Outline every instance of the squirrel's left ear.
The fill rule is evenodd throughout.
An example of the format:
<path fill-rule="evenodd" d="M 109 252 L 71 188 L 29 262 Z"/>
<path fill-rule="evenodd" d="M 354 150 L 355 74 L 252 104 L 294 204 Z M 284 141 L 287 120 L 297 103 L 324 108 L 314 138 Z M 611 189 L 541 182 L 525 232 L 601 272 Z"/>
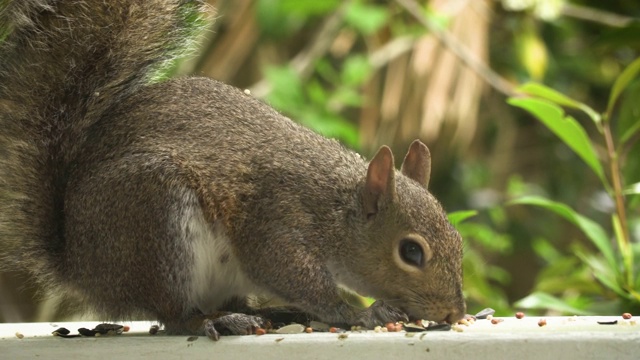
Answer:
<path fill-rule="evenodd" d="M 419 140 L 414 140 L 409 149 L 404 159 L 401 170 L 404 175 L 417 182 L 426 189 L 428 185 L 430 177 L 431 157 L 427 146 Z"/>
<path fill-rule="evenodd" d="M 383 145 L 376 154 L 369 164 L 362 201 L 367 218 L 375 215 L 378 211 L 381 200 L 388 199 L 393 199 L 395 196 L 395 172 L 393 155 L 389 147 Z"/>

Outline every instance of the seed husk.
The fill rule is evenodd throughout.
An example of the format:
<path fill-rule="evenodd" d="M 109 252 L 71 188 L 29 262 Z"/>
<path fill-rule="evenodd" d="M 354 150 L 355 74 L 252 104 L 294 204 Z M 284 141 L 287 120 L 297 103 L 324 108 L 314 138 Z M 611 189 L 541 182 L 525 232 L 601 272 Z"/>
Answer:
<path fill-rule="evenodd" d="M 84 328 L 79 328 L 78 331 L 81 335 L 90 337 L 94 337 L 99 334 L 101 333 L 95 330 L 92 330 Z"/>
<path fill-rule="evenodd" d="M 475 315 L 476 319 L 483 319 L 487 318 L 488 315 L 493 315 L 495 314 L 495 310 L 491 308 L 486 308 L 482 310 Z"/>
<path fill-rule="evenodd" d="M 124 326 L 117 324 L 101 323 L 103 324 L 99 324 L 93 329 L 92 330 L 104 335 L 109 335 L 120 334 L 123 332 Z"/>
<path fill-rule="evenodd" d="M 315 321 L 311 321 L 309 324 L 310 327 L 315 331 L 325 331 L 323 332 L 329 331 L 330 327 L 328 324 L 321 322 Z"/>
<path fill-rule="evenodd" d="M 414 332 L 423 332 L 427 330 L 423 327 L 418 325 L 412 324 L 404 324 L 404 330 L 409 333 L 409 332 L 413 333 Z"/>
<path fill-rule="evenodd" d="M 57 336 L 64 335 L 69 335 L 70 333 L 71 332 L 67 329 L 62 327 L 53 331 L 52 334 Z"/>
<path fill-rule="evenodd" d="M 427 331 L 450 331 L 451 329 L 451 324 L 445 323 L 441 324 L 437 324 L 426 328 Z"/>
<path fill-rule="evenodd" d="M 298 324 L 292 324 L 281 327 L 277 331 L 276 329 L 276 333 L 281 334 L 295 334 L 302 333 L 305 329 L 304 325 Z"/>

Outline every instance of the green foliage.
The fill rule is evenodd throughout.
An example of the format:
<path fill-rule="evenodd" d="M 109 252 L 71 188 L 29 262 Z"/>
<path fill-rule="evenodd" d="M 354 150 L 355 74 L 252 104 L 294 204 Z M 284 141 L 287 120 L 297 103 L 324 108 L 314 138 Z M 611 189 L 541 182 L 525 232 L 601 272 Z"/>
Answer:
<path fill-rule="evenodd" d="M 279 0 L 258 0 L 256 5 L 257 9 L 256 14 L 262 36 L 274 39 L 279 39 L 287 36 L 294 32 L 298 31 L 309 18 L 317 18 L 333 11 L 340 5 L 341 1 L 337 0 L 315 1 Z"/>
<path fill-rule="evenodd" d="M 456 226 L 460 223 L 472 217 L 477 216 L 478 212 L 474 210 L 468 210 L 464 211 L 460 211 L 454 212 L 448 214 L 448 218 L 449 222 L 455 226 Z"/>
<path fill-rule="evenodd" d="M 323 86 L 319 80 L 314 79 L 303 85 L 298 75 L 290 67 L 271 67 L 266 70 L 265 74 L 266 78 L 272 85 L 274 90 L 268 95 L 267 100 L 271 105 L 283 111 L 305 125 L 326 136 L 339 139 L 349 146 L 358 147 L 358 135 L 357 128 L 338 113 L 332 110 L 337 104 L 348 106 L 356 106 L 363 101 L 353 85 L 343 83 L 335 90 L 331 92 Z M 354 78 L 359 75 L 347 73 L 349 69 L 345 70 L 337 78 Z M 352 84 L 357 83 L 352 80 Z"/>
<path fill-rule="evenodd" d="M 540 273 L 538 289 L 549 276 L 559 276 L 562 271 L 566 276 L 579 275 L 569 279 L 564 277 L 564 288 L 548 286 L 550 291 L 561 297 L 553 296 L 546 292 L 536 291 L 514 305 L 524 308 L 544 308 L 565 313 L 582 314 L 589 313 L 589 309 L 603 308 L 596 303 L 596 299 L 611 299 L 613 304 L 627 310 L 640 307 L 640 269 L 634 260 L 640 256 L 640 244 L 631 237 L 629 225 L 638 214 L 632 211 L 624 195 L 638 194 L 638 183 L 624 187 L 624 164 L 625 146 L 632 146 L 640 127 L 636 114 L 631 121 L 615 113 L 622 95 L 636 80 L 640 71 L 640 58 L 630 64 L 615 81 L 610 94 L 606 111 L 601 115 L 588 106 L 540 84 L 527 84 L 519 88 L 520 92 L 529 96 L 508 99 L 510 104 L 526 110 L 539 120 L 581 158 L 598 177 L 604 189 L 615 203 L 615 211 L 611 216 L 610 230 L 579 213 L 568 205 L 537 196 L 524 196 L 511 201 L 509 205 L 533 205 L 552 212 L 575 225 L 590 242 L 591 247 L 573 246 L 571 250 L 580 261 L 579 267 L 555 268 L 556 272 L 549 274 Z M 600 139 L 590 137 L 584 127 L 572 117 L 565 115 L 562 107 L 582 110 L 594 124 Z M 538 244 L 538 255 L 552 262 L 560 261 L 565 265 L 574 263 L 574 257 L 564 258 L 548 243 Z M 584 287 L 584 278 L 580 272 L 581 266 L 586 267 L 601 286 L 597 289 Z M 616 140 L 612 130 L 614 118 L 617 124 L 626 124 L 626 128 Z M 604 142 L 607 158 L 602 160 L 595 149 Z M 565 289 L 579 289 L 578 293 L 567 293 Z"/>
<path fill-rule="evenodd" d="M 347 119 L 345 112 L 362 106 L 365 102 L 361 89 L 372 73 L 371 63 L 365 55 L 357 52 L 353 52 L 342 58 L 336 59 L 327 54 L 314 61 L 312 75 L 303 81 L 293 68 L 286 65 L 265 69 L 265 76 L 272 86 L 273 91 L 265 98 L 271 105 L 312 129 L 326 136 L 336 138 L 353 148 L 358 148 L 359 142 L 357 127 Z M 267 35 L 276 36 L 288 33 L 305 20 L 337 10 L 342 3 L 338 1 L 314 2 L 305 2 L 282 0 L 260 0 L 258 15 L 259 22 Z M 361 36 L 369 35 L 377 31 L 389 21 L 389 14 L 386 8 L 363 1 L 351 1 L 344 4 L 343 27 L 354 31 Z"/>
<path fill-rule="evenodd" d="M 500 256 L 510 252 L 512 242 L 509 237 L 496 231 L 493 226 L 484 223 L 468 221 L 469 219 L 478 215 L 478 211 L 459 211 L 448 214 L 449 221 L 457 228 L 464 240 L 464 246 L 465 250 L 463 259 L 464 289 L 469 313 L 475 313 L 486 307 L 490 306 L 496 310 L 498 314 L 506 314 L 511 312 L 508 300 L 504 292 L 499 289 L 495 284 L 504 285 L 511 281 L 511 276 L 505 270 L 486 261 L 486 256 Z M 497 208 L 492 210 L 499 212 L 503 209 Z"/>
<path fill-rule="evenodd" d="M 328 13 L 334 10 L 341 2 L 340 0 L 309 1 L 287 0 L 279 0 L 278 2 L 283 12 L 306 15 L 323 15 Z"/>
<path fill-rule="evenodd" d="M 578 315 L 593 315 L 593 313 L 583 310 L 582 308 L 573 306 L 569 303 L 543 292 L 535 292 L 531 294 L 515 303 L 514 306 L 525 309 L 540 309 L 556 311 L 562 313 L 566 313 Z"/>
<path fill-rule="evenodd" d="M 640 57 L 631 64 L 625 69 L 615 82 L 610 95 L 606 112 L 609 115 L 613 114 L 614 107 L 618 101 L 620 96 L 625 89 L 630 85 L 631 81 L 636 79 L 640 70 Z"/>
<path fill-rule="evenodd" d="M 530 112 L 540 120 L 566 144 L 580 156 L 598 176 L 603 182 L 607 183 L 603 168 L 598 159 L 594 147 L 591 143 L 589 137 L 584 129 L 573 117 L 564 115 L 564 111 L 559 105 L 567 105 L 574 101 L 562 96 L 549 96 L 552 90 L 546 91 L 531 91 L 534 84 L 529 84 L 522 89 L 525 94 L 528 89 L 530 95 L 539 96 L 536 98 L 512 98 L 508 100 L 509 104 L 522 108 Z M 544 89 L 541 85 L 535 84 L 536 90 Z M 599 119 L 599 115 L 593 120 Z"/>
<path fill-rule="evenodd" d="M 547 209 L 566 219 L 582 230 L 584 233 L 592 242 L 612 267 L 616 265 L 616 261 L 609 237 L 601 226 L 589 219 L 581 215 L 565 204 L 554 202 L 538 196 L 525 196 L 508 202 L 512 205 L 521 204 L 532 205 Z"/>
<path fill-rule="evenodd" d="M 388 13 L 385 7 L 368 4 L 361 1 L 356 1 L 349 4 L 346 10 L 345 19 L 348 24 L 364 35 L 369 35 L 375 32 L 385 25 L 388 19 Z"/>

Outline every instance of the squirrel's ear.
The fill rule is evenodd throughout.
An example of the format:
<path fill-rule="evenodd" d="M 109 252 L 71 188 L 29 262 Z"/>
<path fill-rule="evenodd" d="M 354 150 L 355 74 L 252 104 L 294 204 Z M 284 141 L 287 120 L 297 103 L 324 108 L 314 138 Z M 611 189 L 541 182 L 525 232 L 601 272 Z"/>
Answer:
<path fill-rule="evenodd" d="M 401 170 L 404 175 L 417 182 L 426 189 L 428 185 L 430 177 L 431 159 L 430 153 L 427 146 L 419 140 L 415 140 L 411 145 L 404 159 Z"/>
<path fill-rule="evenodd" d="M 369 164 L 367 174 L 363 198 L 363 204 L 367 217 L 370 217 L 378 212 L 378 204 L 381 199 L 387 197 L 393 198 L 395 195 L 395 172 L 393 156 L 390 148 L 386 146 L 382 146 L 376 154 Z"/>

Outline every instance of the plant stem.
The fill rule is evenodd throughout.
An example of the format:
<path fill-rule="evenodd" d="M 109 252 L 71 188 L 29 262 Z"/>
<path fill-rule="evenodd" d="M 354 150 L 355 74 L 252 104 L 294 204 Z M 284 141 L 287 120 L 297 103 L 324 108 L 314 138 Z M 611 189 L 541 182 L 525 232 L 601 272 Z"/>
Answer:
<path fill-rule="evenodd" d="M 560 12 L 565 16 L 574 17 L 578 19 L 586 20 L 613 27 L 625 27 L 634 21 L 633 17 L 626 16 L 604 11 L 597 9 L 579 5 L 564 3 Z"/>
<path fill-rule="evenodd" d="M 603 124 L 604 134 L 609 161 L 611 174 L 611 178 L 613 185 L 614 198 L 616 206 L 616 211 L 620 223 L 622 240 L 621 244 L 626 248 L 620 250 L 623 257 L 629 256 L 633 256 L 633 254 L 629 254 L 630 250 L 630 237 L 627 225 L 625 202 L 618 156 L 611 132 L 610 122 L 608 121 Z M 631 268 L 625 269 L 627 272 L 627 279 L 629 288 L 633 288 L 633 262 L 631 262 Z"/>

